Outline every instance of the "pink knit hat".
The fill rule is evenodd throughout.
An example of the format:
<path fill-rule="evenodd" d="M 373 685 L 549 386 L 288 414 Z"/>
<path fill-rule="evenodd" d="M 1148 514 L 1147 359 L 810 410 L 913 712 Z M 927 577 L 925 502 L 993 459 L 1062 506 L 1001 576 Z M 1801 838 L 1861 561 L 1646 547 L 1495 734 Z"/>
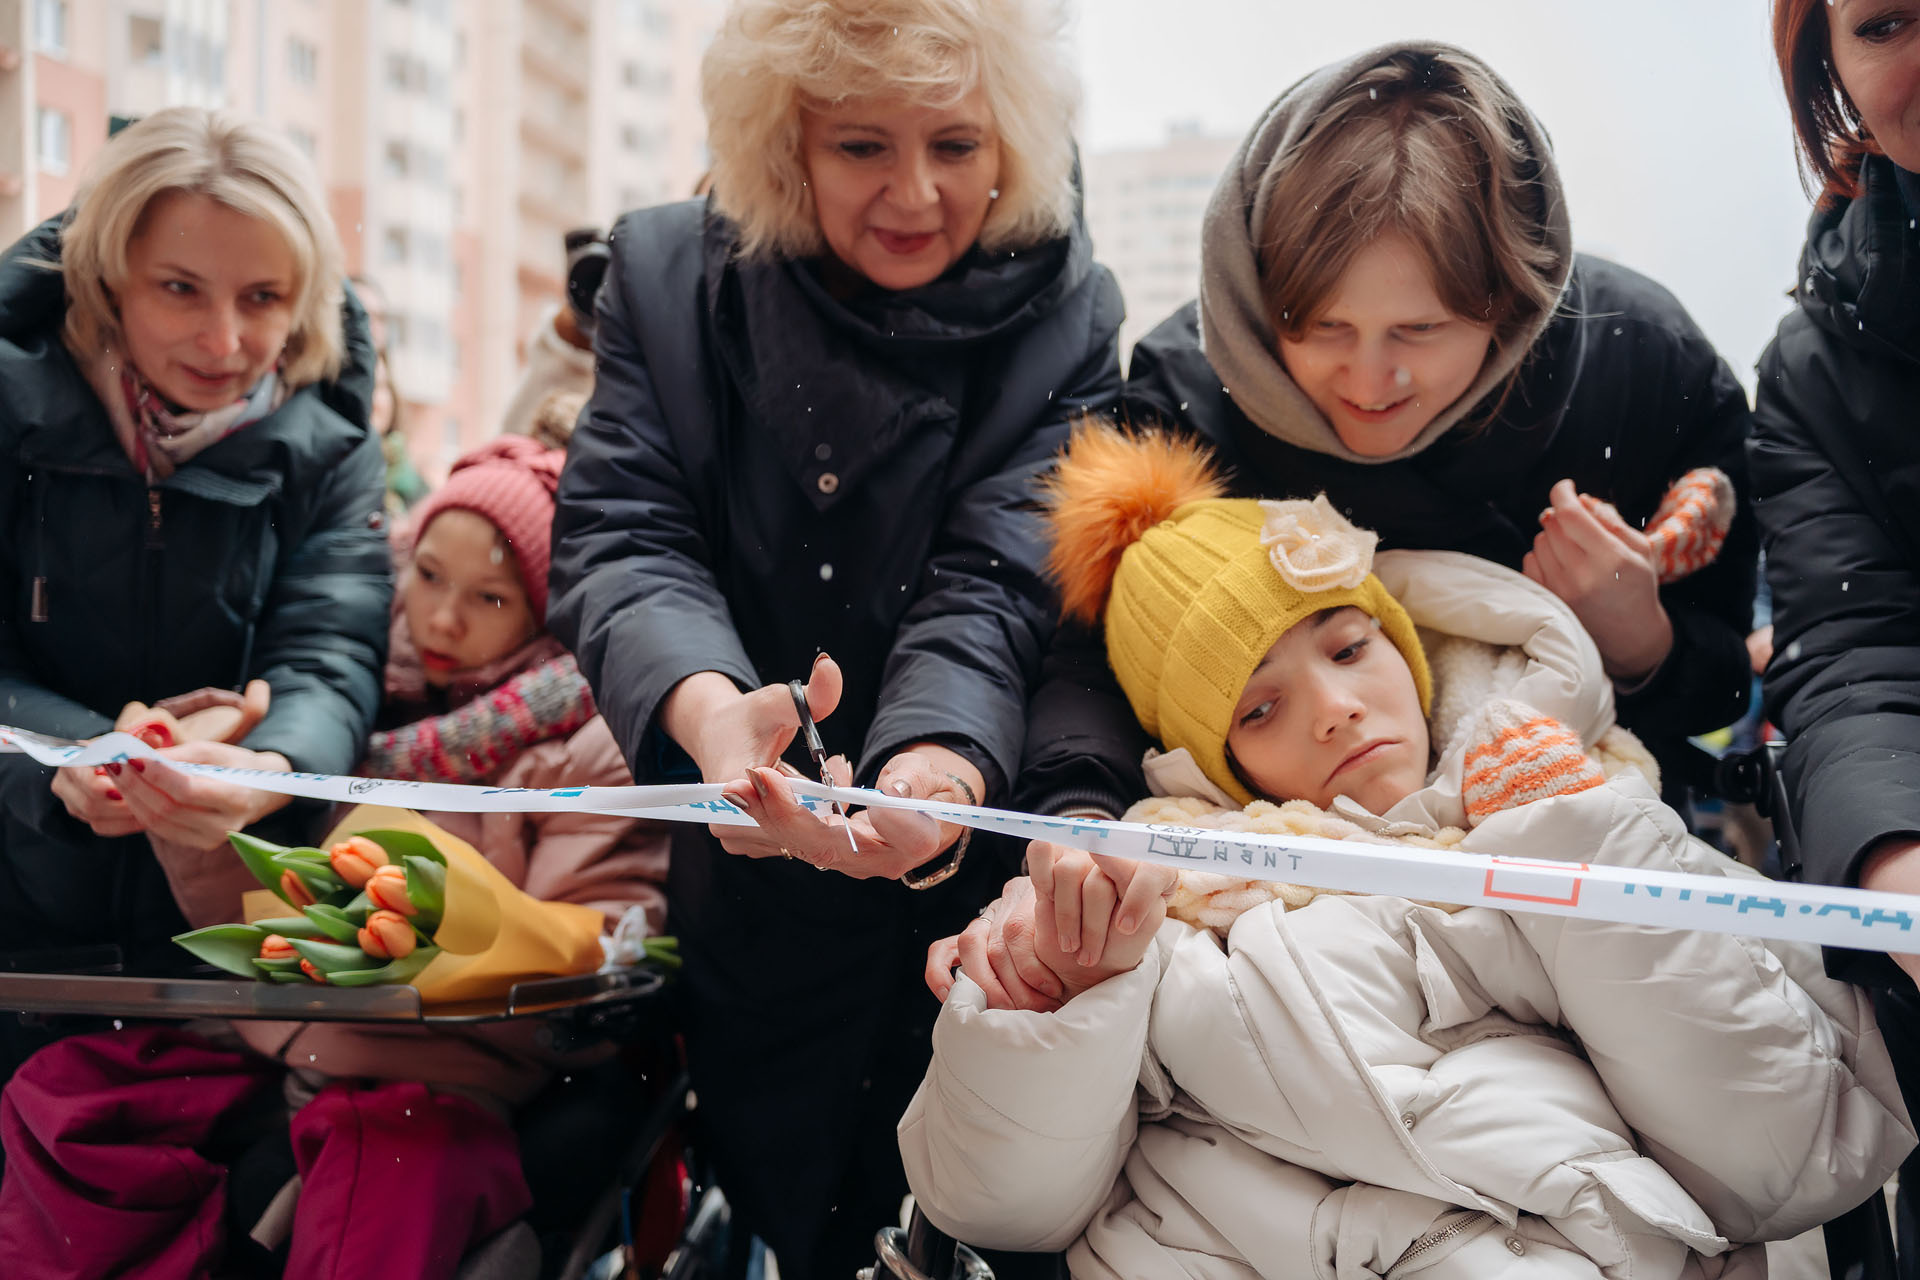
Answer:
<path fill-rule="evenodd" d="M 485 518 L 502 533 L 515 559 L 534 616 L 544 627 L 547 607 L 551 528 L 555 511 L 555 494 L 565 458 L 564 450 L 545 448 L 525 436 L 504 435 L 470 451 L 455 463 L 447 481 L 423 500 L 411 515 L 415 543 L 437 514 L 449 509 L 467 509 Z"/>

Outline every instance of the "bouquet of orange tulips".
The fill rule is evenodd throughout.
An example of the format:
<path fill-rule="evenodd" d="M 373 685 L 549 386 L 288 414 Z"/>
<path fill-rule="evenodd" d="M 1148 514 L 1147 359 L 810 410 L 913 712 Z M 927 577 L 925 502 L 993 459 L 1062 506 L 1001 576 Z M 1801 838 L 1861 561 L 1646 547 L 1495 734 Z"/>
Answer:
<path fill-rule="evenodd" d="M 363 806 L 350 812 L 321 847 L 282 847 L 236 831 L 228 840 L 265 891 L 248 893 L 241 904 L 246 923 L 216 925 L 176 936 L 175 940 L 201 960 L 236 975 L 273 981 L 356 987 L 382 983 L 411 983 L 426 1002 L 496 998 L 526 979 L 592 972 L 602 965 L 606 917 L 597 909 L 573 903 L 544 901 L 528 895 L 470 845 L 409 810 Z M 645 938 L 639 959 L 671 967 L 679 963 L 671 938 Z"/>
<path fill-rule="evenodd" d="M 374 830 L 337 840 L 330 848 L 282 847 L 237 831 L 228 840 L 256 878 L 291 910 L 289 914 L 258 919 L 250 923 L 212 926 L 178 936 L 175 940 L 202 960 L 240 976 L 351 987 L 412 980 L 441 952 L 433 940 L 445 910 L 447 859 L 431 840 L 414 831 Z"/>

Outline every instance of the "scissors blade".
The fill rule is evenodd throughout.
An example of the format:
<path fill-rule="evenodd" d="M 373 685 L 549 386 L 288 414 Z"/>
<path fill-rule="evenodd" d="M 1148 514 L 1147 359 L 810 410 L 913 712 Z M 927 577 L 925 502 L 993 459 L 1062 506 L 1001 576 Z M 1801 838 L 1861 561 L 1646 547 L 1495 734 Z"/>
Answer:
<path fill-rule="evenodd" d="M 794 702 L 803 739 L 824 785 L 831 787 L 836 785 L 829 770 L 827 753 L 807 703 L 805 688 L 801 681 L 795 680 L 788 683 L 789 692 Z M 852 851 L 858 856 L 859 849 L 851 829 L 850 815 L 838 800 L 829 802 L 833 812 L 843 819 L 843 828 Z"/>

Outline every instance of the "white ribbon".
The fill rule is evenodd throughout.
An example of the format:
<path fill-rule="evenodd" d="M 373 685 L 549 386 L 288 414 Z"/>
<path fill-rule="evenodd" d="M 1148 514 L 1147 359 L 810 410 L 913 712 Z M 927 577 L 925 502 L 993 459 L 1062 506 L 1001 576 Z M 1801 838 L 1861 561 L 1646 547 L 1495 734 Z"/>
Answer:
<path fill-rule="evenodd" d="M 802 804 L 824 817 L 833 803 L 928 813 L 938 819 L 1023 840 L 1045 840 L 1103 855 L 1306 886 L 1621 923 L 1709 931 L 1874 951 L 1917 952 L 1914 899 L 1904 895 L 1784 882 L 1750 882 L 1700 874 L 1494 857 L 1452 850 L 1410 849 L 1299 836 L 1255 835 L 1172 826 L 1061 818 L 899 797 L 865 789 L 830 787 L 800 779 L 787 779 Z M 138 739 L 118 732 L 81 744 L 0 726 L 0 752 L 21 752 L 48 766 L 89 766 L 145 757 L 177 770 L 297 797 L 451 812 L 589 812 L 721 826 L 755 825 L 751 818 L 722 797 L 720 784 L 517 789 L 235 769 L 170 761 Z"/>

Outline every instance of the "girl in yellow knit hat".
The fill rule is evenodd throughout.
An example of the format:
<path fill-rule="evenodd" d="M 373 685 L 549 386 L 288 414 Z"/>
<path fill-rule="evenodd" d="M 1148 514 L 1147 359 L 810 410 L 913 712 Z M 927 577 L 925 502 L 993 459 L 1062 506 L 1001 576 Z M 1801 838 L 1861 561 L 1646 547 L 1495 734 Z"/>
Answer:
<path fill-rule="evenodd" d="M 1814 947 L 1181 873 L 1035 844 L 1027 869 L 963 936 L 932 948 L 928 980 L 943 1001 L 930 1068 L 898 1131 L 917 1202 L 936 1225 L 972 1245 L 1062 1251 L 1075 1278 L 1351 1275 L 1721 1280 L 1766 1274 L 1765 1243 L 1802 1233 L 1873 1192 L 1914 1142 L 1870 1009 L 1858 991 L 1826 978 Z M 1324 500 L 1226 500 L 1205 456 L 1186 443 L 1083 426 L 1052 481 L 1053 567 L 1069 611 L 1104 621 L 1109 661 L 1140 723 L 1164 745 L 1146 764 L 1154 794 L 1127 813 L 1135 821 L 1246 832 L 1287 833 L 1744 877 L 1752 874 L 1693 839 L 1659 799 L 1650 756 L 1613 724 L 1612 693 L 1597 648 L 1563 601 L 1516 571 L 1456 552 L 1384 551 Z M 1678 542 L 1711 535 L 1710 511 L 1676 517 Z"/>

